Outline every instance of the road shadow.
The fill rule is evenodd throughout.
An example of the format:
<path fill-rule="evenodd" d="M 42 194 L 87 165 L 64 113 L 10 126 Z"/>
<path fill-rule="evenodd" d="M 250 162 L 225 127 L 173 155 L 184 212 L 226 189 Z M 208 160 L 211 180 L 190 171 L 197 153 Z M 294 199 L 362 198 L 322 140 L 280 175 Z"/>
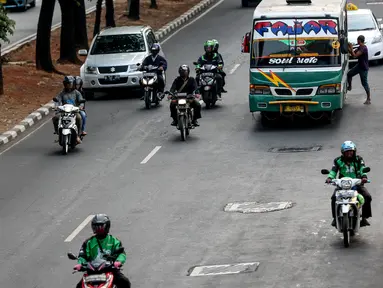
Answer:
<path fill-rule="evenodd" d="M 269 132 L 294 131 L 298 131 L 319 130 L 317 131 L 332 129 L 336 129 L 340 127 L 343 119 L 343 115 L 346 109 L 347 104 L 342 111 L 336 111 L 333 116 L 333 122 L 330 124 L 325 123 L 323 120 L 315 120 L 308 117 L 294 117 L 293 120 L 286 118 L 281 118 L 280 120 L 269 122 L 265 125 L 261 122 L 261 116 L 259 113 L 255 114 L 254 112 L 253 122 L 255 123 L 253 130 L 255 132 Z"/>

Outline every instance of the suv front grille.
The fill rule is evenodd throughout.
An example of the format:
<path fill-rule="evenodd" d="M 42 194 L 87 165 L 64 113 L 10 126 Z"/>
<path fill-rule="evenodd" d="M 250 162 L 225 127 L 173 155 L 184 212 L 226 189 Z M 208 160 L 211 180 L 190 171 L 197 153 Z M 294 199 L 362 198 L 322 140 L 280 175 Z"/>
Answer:
<path fill-rule="evenodd" d="M 118 73 L 127 72 L 129 65 L 125 65 L 123 66 L 112 66 L 98 67 L 98 69 L 99 73 L 104 74 Z M 115 71 L 110 71 L 113 70 Z"/>

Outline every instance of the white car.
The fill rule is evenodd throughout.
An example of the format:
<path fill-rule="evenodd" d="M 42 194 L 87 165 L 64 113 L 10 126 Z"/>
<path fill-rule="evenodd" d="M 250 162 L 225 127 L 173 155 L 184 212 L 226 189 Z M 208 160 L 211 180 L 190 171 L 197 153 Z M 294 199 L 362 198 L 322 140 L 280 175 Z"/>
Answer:
<path fill-rule="evenodd" d="M 347 11 L 348 21 L 348 41 L 353 44 L 354 49 L 358 47 L 357 38 L 359 35 L 363 35 L 365 38 L 365 45 L 367 46 L 368 50 L 369 61 L 378 60 L 383 60 L 383 46 L 382 25 L 377 20 L 373 12 L 369 9 L 359 9 L 357 10 Z M 350 62 L 357 62 L 357 59 L 350 57 Z"/>
<path fill-rule="evenodd" d="M 127 88 L 139 88 L 142 76 L 142 72 L 138 70 L 142 62 L 146 56 L 150 55 L 150 49 L 153 43 L 159 44 L 153 30 L 150 26 L 123 26 L 119 27 L 109 28 L 102 31 L 94 38 L 90 46 L 89 52 L 86 50 L 79 50 L 78 54 L 81 56 L 87 56 L 85 63 L 80 67 L 80 75 L 83 80 L 83 87 L 85 94 L 85 98 L 92 99 L 95 92 L 108 92 L 112 89 Z M 166 57 L 161 49 L 159 55 Z"/>

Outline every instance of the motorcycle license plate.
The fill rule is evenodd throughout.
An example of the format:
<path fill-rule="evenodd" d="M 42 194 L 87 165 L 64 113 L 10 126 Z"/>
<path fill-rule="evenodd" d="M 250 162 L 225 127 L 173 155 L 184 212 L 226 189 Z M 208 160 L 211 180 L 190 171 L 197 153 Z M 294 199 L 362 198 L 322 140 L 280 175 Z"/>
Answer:
<path fill-rule="evenodd" d="M 96 274 L 94 275 L 89 275 L 85 277 L 84 276 L 84 281 L 87 282 L 106 282 L 107 279 L 106 274 Z"/>
<path fill-rule="evenodd" d="M 288 105 L 284 107 L 284 112 L 304 112 L 304 107 L 300 105 L 291 105 L 293 106 Z"/>
<path fill-rule="evenodd" d="M 108 75 L 104 77 L 105 80 L 110 82 L 119 80 L 120 79 L 120 75 Z"/>
<path fill-rule="evenodd" d="M 153 77 L 158 75 L 155 73 L 146 73 L 145 72 L 144 77 Z"/>
<path fill-rule="evenodd" d="M 210 72 L 206 73 L 204 73 L 202 74 L 203 78 L 205 76 L 211 77 L 214 76 L 214 73 Z"/>

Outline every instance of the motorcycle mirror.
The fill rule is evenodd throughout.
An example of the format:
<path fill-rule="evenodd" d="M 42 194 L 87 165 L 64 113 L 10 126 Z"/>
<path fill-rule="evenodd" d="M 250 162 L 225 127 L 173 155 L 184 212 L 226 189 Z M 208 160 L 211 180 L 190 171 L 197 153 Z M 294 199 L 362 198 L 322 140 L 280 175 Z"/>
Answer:
<path fill-rule="evenodd" d="M 322 169 L 321 172 L 322 175 L 326 175 L 330 173 L 329 170 L 325 169 Z"/>
<path fill-rule="evenodd" d="M 77 256 L 76 257 L 73 253 L 69 252 L 70 253 L 67 253 L 68 258 L 72 260 L 77 260 L 78 259 Z"/>
<path fill-rule="evenodd" d="M 365 173 L 367 173 L 371 171 L 370 167 L 366 167 L 364 168 L 363 168 L 362 172 Z"/>
<path fill-rule="evenodd" d="M 197 62 L 193 62 L 193 65 L 198 65 L 198 63 Z"/>
<path fill-rule="evenodd" d="M 58 102 L 58 100 L 54 97 L 52 100 L 55 102 Z"/>

